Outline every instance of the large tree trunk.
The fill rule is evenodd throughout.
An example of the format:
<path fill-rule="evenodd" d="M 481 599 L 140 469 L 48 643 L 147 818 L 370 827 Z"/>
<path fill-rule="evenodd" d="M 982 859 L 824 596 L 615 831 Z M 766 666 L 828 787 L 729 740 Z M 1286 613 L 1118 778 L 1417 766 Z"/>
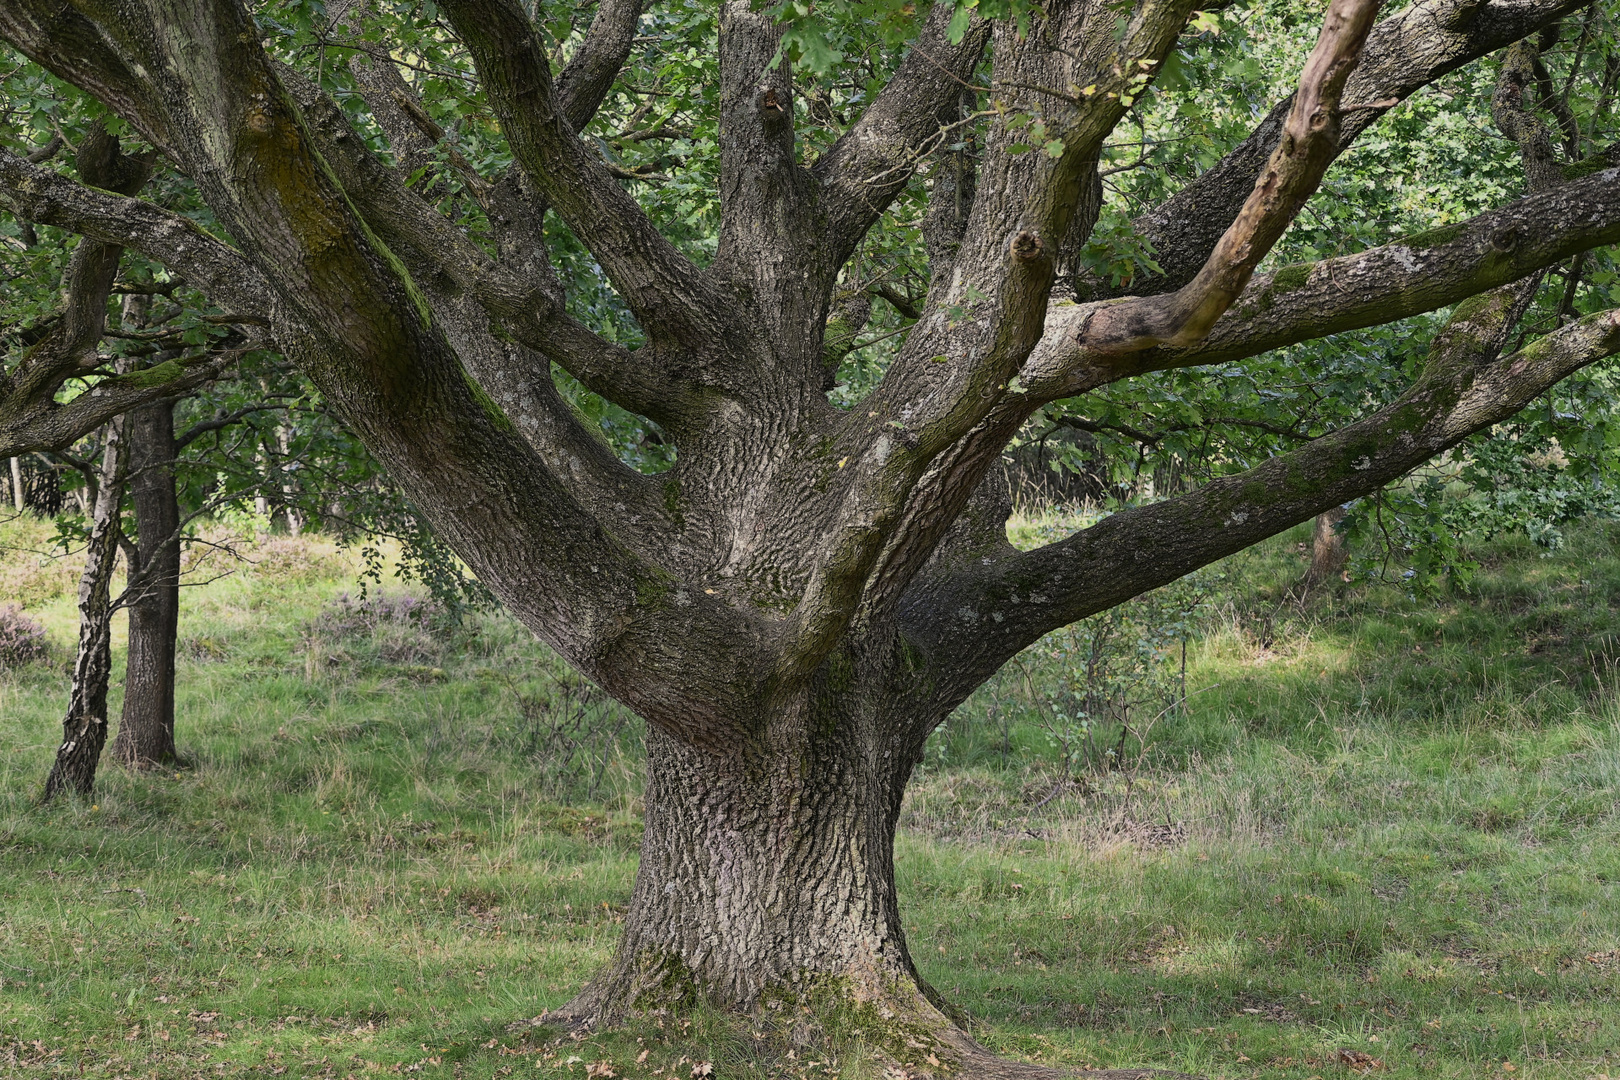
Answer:
<path fill-rule="evenodd" d="M 113 747 L 114 759 L 127 766 L 146 767 L 171 762 L 176 758 L 174 735 L 175 658 L 179 599 L 179 513 L 172 463 L 175 453 L 172 403 L 163 402 L 138 408 L 130 417 L 130 467 L 134 476 L 130 485 L 138 531 L 137 564 L 129 569 L 133 588 L 129 609 L 129 641 L 121 722 Z"/>
<path fill-rule="evenodd" d="M 110 673 L 110 586 L 118 549 L 120 507 L 126 474 L 127 448 L 122 430 L 125 421 L 121 419 L 109 424 L 84 570 L 78 592 L 80 631 L 69 705 L 63 722 L 64 736 L 45 786 L 41 802 L 48 802 L 65 789 L 87 795 L 92 793 L 96 771 L 107 734 L 107 696 Z"/>
<path fill-rule="evenodd" d="M 775 989 L 809 994 L 819 982 L 859 999 L 883 999 L 902 985 L 915 997 L 917 982 L 898 920 L 891 849 L 900 795 L 911 761 L 898 762 L 867 722 L 840 725 L 839 737 L 827 743 L 765 737 L 724 757 L 694 748 L 650 726 L 645 832 L 638 875 L 618 960 L 570 1007 L 581 1015 L 607 1015 L 700 996 L 718 1004 L 752 1006 Z"/>
<path fill-rule="evenodd" d="M 967 1075 L 983 1078 L 1049 1078 L 1068 1073 L 1007 1061 L 985 1051 L 962 1029 L 912 963 L 900 920 L 894 864 L 894 842 L 903 792 L 932 723 L 906 695 L 871 690 L 839 676 L 852 666 L 841 659 L 829 664 L 810 698 L 784 704 L 759 724 L 760 737 L 723 754 L 698 749 L 649 725 L 645 825 L 639 868 L 615 961 L 553 1019 L 588 1025 L 611 1024 L 632 1011 L 687 1008 L 700 1001 L 730 1011 L 752 1012 L 800 1045 L 860 1039 L 914 1076 Z M 1127 1069 L 1087 1074 L 1097 1078 L 1173 1075 Z"/>
<path fill-rule="evenodd" d="M 901 722 L 883 696 L 846 685 L 835 691 L 824 681 L 800 698 L 781 704 L 729 753 L 700 749 L 649 725 L 644 837 L 639 870 L 616 960 L 563 1013 L 589 1023 L 606 1022 L 629 1011 L 706 1001 L 727 1008 L 776 1008 L 792 1000 L 791 1022 L 847 1025 L 894 1054 L 919 1052 L 905 1040 L 932 1046 L 937 1054 L 970 1045 L 940 1009 L 911 962 L 898 914 L 892 847 L 904 788 L 917 757 L 916 722 Z M 814 1005 L 814 1022 L 797 1011 L 801 1001 Z"/>

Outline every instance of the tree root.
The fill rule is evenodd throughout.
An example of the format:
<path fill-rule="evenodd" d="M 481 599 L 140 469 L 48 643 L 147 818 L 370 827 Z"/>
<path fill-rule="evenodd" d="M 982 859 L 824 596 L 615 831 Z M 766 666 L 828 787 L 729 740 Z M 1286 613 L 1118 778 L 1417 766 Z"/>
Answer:
<path fill-rule="evenodd" d="M 974 1080 L 1204 1080 L 1191 1074 L 1154 1068 L 1086 1069 L 1046 1066 L 1002 1057 L 983 1047 L 958 1027 L 952 1026 L 936 1032 L 934 1053 L 941 1061 L 940 1065 L 921 1066 L 912 1061 L 898 1059 L 893 1052 L 879 1049 L 880 1060 L 892 1069 L 890 1075 L 915 1080 L 945 1080 L 949 1078 L 970 1078 Z M 524 1027 L 547 1027 L 558 1029 L 576 1039 L 588 1032 L 600 1031 L 629 1017 L 605 1023 L 600 1016 L 583 1016 L 571 1010 L 576 1001 L 528 1021 L 510 1025 L 508 1031 Z"/>

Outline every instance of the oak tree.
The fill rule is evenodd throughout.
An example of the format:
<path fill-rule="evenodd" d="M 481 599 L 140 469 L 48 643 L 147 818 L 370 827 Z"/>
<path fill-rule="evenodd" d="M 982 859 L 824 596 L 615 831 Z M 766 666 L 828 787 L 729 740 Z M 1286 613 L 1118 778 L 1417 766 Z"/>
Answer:
<path fill-rule="evenodd" d="M 138 252 L 274 337 L 489 590 L 573 664 L 649 724 L 642 859 L 615 960 L 561 1013 L 589 1023 L 698 998 L 742 1009 L 783 997 L 860 1011 L 872 1028 L 988 1075 L 1015 1070 L 983 1059 L 906 953 L 892 847 L 904 789 L 931 730 L 1007 660 L 1044 635 L 1384 486 L 1620 348 L 1620 316 L 1594 310 L 1515 344 L 1512 333 L 1543 269 L 1620 239 L 1620 176 L 1602 153 L 1566 161 L 1549 146 L 1533 48 L 1504 60 L 1497 117 L 1530 177 L 1530 193 L 1433 231 L 1262 273 L 1262 264 L 1352 142 L 1431 82 L 1590 6 L 1582 0 L 1421 0 L 1379 21 L 1378 0 L 1331 0 L 1292 93 L 1230 150 L 1143 214 L 1108 226 L 1141 258 L 1141 273 L 1112 274 L 1089 243 L 1106 206 L 1099 165 L 1110 139 L 1206 20 L 1189 0 L 1087 1 L 859 8 L 839 39 L 775 9 L 726 0 L 707 18 L 713 39 L 641 62 L 689 8 L 600 0 L 587 27 L 519 0 L 308 6 L 220 0 L 0 0 L 0 38 L 103 104 L 193 186 L 211 224 L 0 151 L 0 205 L 18 218 Z M 1022 426 L 1047 405 L 1166 371 L 1239 363 L 1288 346 L 1456 306 L 1407 385 L 1389 401 L 1241 472 L 1115 515 L 1028 553 L 1007 543 L 1008 494 L 995 464 Z M 857 387 L 838 373 L 882 305 L 906 325 L 886 364 Z M 873 270 L 873 239 L 899 228 L 920 236 L 927 280 L 905 291 Z M 37 395 L 8 433 L 102 406 Z M 153 379 L 108 383 L 100 397 L 152 400 Z M 423 99 L 421 73 L 447 73 L 457 91 Z M 640 102 L 602 135 L 602 104 Z M 611 429 L 622 421 L 640 433 L 640 458 Z M 818 79 L 846 61 L 860 78 Z M 624 147 L 669 145 L 636 161 Z"/>

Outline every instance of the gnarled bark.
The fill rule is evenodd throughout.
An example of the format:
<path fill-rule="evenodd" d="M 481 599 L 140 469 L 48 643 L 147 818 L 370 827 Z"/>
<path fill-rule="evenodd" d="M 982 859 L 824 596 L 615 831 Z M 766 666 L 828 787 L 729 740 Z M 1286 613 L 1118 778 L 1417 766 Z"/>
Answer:
<path fill-rule="evenodd" d="M 1613 176 L 1589 176 L 1590 199 L 1551 192 L 1437 235 L 1246 282 L 1364 117 L 1359 87 L 1422 85 L 1511 22 L 1550 18 L 1551 3 L 1420 2 L 1362 49 L 1377 3 L 1335 0 L 1276 149 L 1267 143 L 1223 210 L 1203 214 L 1184 293 L 1048 310 L 1059 266 L 1095 220 L 1097 160 L 1105 139 L 1176 44 L 1194 0 L 1058 0 L 1035 11 L 1027 30 L 970 20 L 953 45 L 947 5 L 934 6 L 894 79 L 814 165 L 805 165 L 793 125 L 794 73 L 774 60 L 781 30 L 748 4 L 726 4 L 719 33 L 721 219 L 716 260 L 701 269 L 680 253 L 579 131 L 607 90 L 606 70 L 633 45 L 634 2 L 606 4 L 578 58 L 554 81 L 545 41 L 516 0 L 441 0 L 513 151 L 514 172 L 478 189 L 497 240 L 486 250 L 376 158 L 321 89 L 270 61 L 238 0 L 87 0 L 62 16 L 59 0 L 6 0 L 0 33 L 37 61 L 110 102 L 184 167 L 232 240 L 229 244 L 148 203 L 91 190 L 0 152 L 0 206 L 110 242 L 134 244 L 269 328 L 443 536 L 516 615 L 649 724 L 650 772 L 644 858 L 618 959 L 570 1009 L 585 1019 L 697 994 L 738 1009 L 798 996 L 956 1056 L 972 1075 L 997 1075 L 916 979 L 896 913 L 891 846 L 902 788 L 929 729 L 1001 663 L 1051 629 L 1143 591 L 1388 482 L 1620 345 L 1611 316 L 1591 316 L 1502 358 L 1495 355 L 1517 308 L 1496 293 L 1464 313 L 1414 386 L 1393 406 L 1236 477 L 1112 517 L 1066 540 L 1023 555 L 1006 544 L 1007 493 L 986 476 L 1031 409 L 1075 388 L 1184 363 L 1207 363 L 1451 303 L 1518 280 L 1614 234 Z M 979 61 L 993 40 L 988 99 L 972 155 L 958 155 L 925 227 L 933 280 L 896 359 L 868 399 L 842 413 L 823 394 L 825 374 L 866 314 L 839 276 L 850 254 L 981 89 Z M 571 319 L 541 236 L 546 214 L 558 214 L 605 272 L 647 336 L 639 350 L 614 346 Z M 654 418 L 679 450 L 673 470 L 647 478 L 616 460 L 568 408 L 550 375 L 553 362 L 610 401 Z M 1398 46 L 1423 12 L 1460 19 L 1405 68 Z M 1037 114 L 1050 141 L 1030 153 L 1022 135 Z M 421 145 L 392 117 L 403 153 Z M 386 69 L 365 90 L 389 94 Z"/>

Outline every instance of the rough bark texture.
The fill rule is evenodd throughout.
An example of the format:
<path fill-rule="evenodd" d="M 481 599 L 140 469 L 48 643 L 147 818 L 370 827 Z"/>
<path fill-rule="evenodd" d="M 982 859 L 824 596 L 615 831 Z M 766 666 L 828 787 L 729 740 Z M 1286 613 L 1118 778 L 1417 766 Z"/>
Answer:
<path fill-rule="evenodd" d="M 854 702 L 842 694 L 835 699 L 795 704 L 798 723 L 778 723 L 772 736 L 719 761 L 653 729 L 649 736 L 646 840 L 619 959 L 574 1006 L 589 1011 L 667 1004 L 659 995 L 687 996 L 700 985 L 724 1000 L 756 1001 L 775 988 L 813 989 L 816 980 L 844 980 L 859 997 L 885 1003 L 915 975 L 900 928 L 889 850 L 912 754 L 870 717 L 848 714 Z M 816 729 L 837 731 L 833 740 L 812 739 Z"/>
<path fill-rule="evenodd" d="M 111 665 L 110 646 L 111 599 L 110 586 L 117 557 L 121 502 L 124 491 L 128 454 L 120 420 L 109 425 L 94 506 L 85 564 L 78 589 L 79 639 L 73 673 L 69 705 L 63 723 L 63 740 L 46 781 L 42 801 L 47 803 L 65 790 L 87 795 L 93 791 L 95 775 L 108 732 L 107 699 Z"/>
<path fill-rule="evenodd" d="M 974 19 L 952 44 L 949 5 L 934 5 L 887 86 L 811 166 L 793 130 L 795 74 L 775 59 L 781 30 L 749 3 L 726 3 L 719 24 L 721 224 L 713 263 L 698 268 L 667 239 L 581 131 L 634 42 L 639 5 L 611 0 L 561 75 L 518 0 L 440 0 L 514 154 L 512 171 L 480 188 L 498 243 L 486 252 L 371 151 L 322 89 L 266 57 L 244 8 L 233 0 L 5 0 L 0 37 L 115 108 L 193 177 L 231 245 L 151 204 L 77 184 L 0 151 L 0 207 L 108 243 L 130 243 L 274 334 L 442 535 L 517 616 L 650 725 L 644 853 L 618 959 L 569 1009 L 582 1020 L 699 996 L 738 1009 L 804 999 L 827 1030 L 869 1030 L 903 1064 L 916 1043 L 959 1061 L 959 1075 L 1021 1075 L 982 1056 L 915 976 L 896 911 L 891 847 L 901 792 L 929 730 L 1001 664 L 1046 633 L 1375 489 L 1620 347 L 1620 330 L 1607 312 L 1574 322 L 1506 357 L 1497 355 L 1528 275 L 1620 236 L 1614 175 L 1600 171 L 1448 231 L 1248 280 L 1338 153 L 1398 96 L 1579 6 L 1542 0 L 1424 0 L 1373 30 L 1376 2 L 1335 0 L 1296 94 L 1232 159 L 1153 218 L 1188 228 L 1160 245 L 1176 280 L 1145 299 L 1050 306 L 1053 284 L 1096 220 L 1099 150 L 1186 26 L 1193 0 L 1060 0 L 1034 13 L 1027 32 Z M 1242 358 L 1284 344 L 1441 307 L 1504 286 L 1461 314 L 1422 375 L 1396 404 L 1242 475 L 1112 517 L 1067 539 L 1021 555 L 1006 543 L 1007 493 L 991 472 L 1019 425 L 1046 401 L 1144 371 Z M 932 281 L 926 298 L 898 298 L 916 323 L 875 391 L 847 413 L 828 404 L 824 380 L 869 313 L 840 272 L 916 170 L 927 168 L 934 196 L 923 224 Z M 571 319 L 542 237 L 547 213 L 565 220 L 647 334 L 632 352 Z M 679 450 L 672 471 L 645 477 L 618 460 L 557 392 L 552 363 L 610 401 L 655 420 Z M 360 83 L 402 161 L 426 149 L 396 73 L 369 67 Z M 972 155 L 949 148 L 990 43 L 992 113 L 976 121 Z M 1025 153 L 1013 117 L 1038 114 L 1059 153 Z M 0 454 L 36 435 L 38 418 L 9 422 L 0 393 Z"/>
<path fill-rule="evenodd" d="M 174 739 L 175 659 L 179 604 L 180 554 L 178 540 L 180 521 L 172 464 L 176 453 L 172 404 L 163 402 L 134 409 L 128 421 L 130 488 L 137 531 L 136 557 L 130 567 L 130 593 L 125 603 L 129 613 L 128 648 L 120 724 L 112 748 L 115 761 L 137 768 L 172 762 L 177 757 Z"/>

